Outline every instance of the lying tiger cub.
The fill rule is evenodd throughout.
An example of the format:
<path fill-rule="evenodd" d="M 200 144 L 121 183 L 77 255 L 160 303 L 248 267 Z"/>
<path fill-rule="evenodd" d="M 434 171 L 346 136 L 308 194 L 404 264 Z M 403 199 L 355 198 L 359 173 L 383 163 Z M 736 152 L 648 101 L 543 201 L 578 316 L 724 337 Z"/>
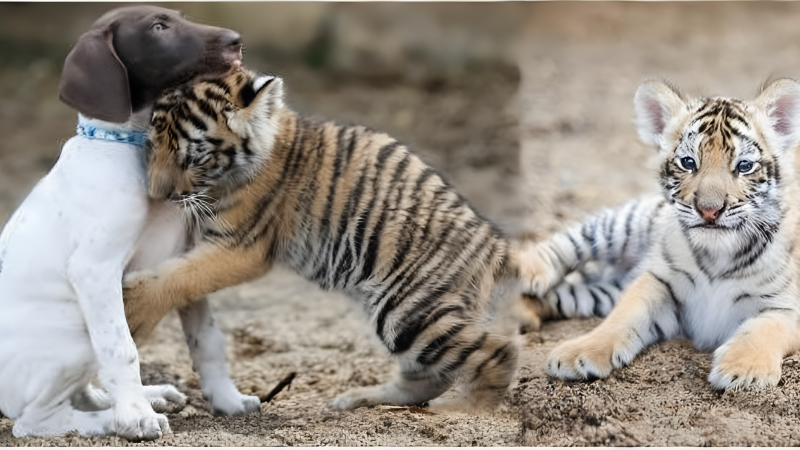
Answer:
<path fill-rule="evenodd" d="M 129 275 L 124 282 L 126 313 L 134 336 L 147 335 L 169 310 L 183 307 L 214 291 L 260 277 L 279 261 L 324 288 L 349 293 L 363 305 L 379 338 L 401 364 L 400 378 L 382 385 L 356 388 L 336 398 L 331 405 L 342 410 L 377 404 L 414 405 L 439 397 L 460 377 L 464 387 L 454 399 L 431 402 L 432 407 L 465 410 L 498 404 L 510 383 L 517 357 L 516 345 L 509 338 L 490 330 L 489 312 L 497 301 L 517 298 L 520 291 L 515 253 L 507 241 L 434 171 L 390 136 L 359 126 L 346 126 L 310 120 L 283 106 L 283 80 L 242 71 L 223 78 L 179 88 L 164 95 L 154 106 L 148 174 L 150 195 L 155 198 L 169 198 L 194 211 L 195 246 L 189 253 L 151 270 Z"/>
<path fill-rule="evenodd" d="M 602 378 L 629 363 L 641 350 L 657 341 L 686 336 L 700 349 L 715 352 L 709 382 L 721 389 L 776 386 L 781 376 L 781 359 L 800 348 L 800 246 L 797 241 L 800 230 L 800 192 L 795 176 L 794 153 L 800 139 L 800 82 L 782 78 L 766 86 L 754 101 L 746 102 L 728 98 L 691 99 L 667 84 L 653 80 L 642 85 L 634 98 L 641 139 L 657 147 L 660 157 L 662 197 L 637 199 L 617 209 L 608 210 L 537 245 L 533 254 L 539 262 L 530 261 L 532 284 L 529 290 L 544 300 L 544 309 L 565 317 L 609 314 L 602 324 L 590 333 L 559 345 L 547 359 L 547 374 L 564 379 Z M 601 268 L 594 272 L 606 275 L 589 283 L 561 283 L 569 272 L 582 269 L 591 262 Z M 625 289 L 614 307 L 620 287 Z"/>

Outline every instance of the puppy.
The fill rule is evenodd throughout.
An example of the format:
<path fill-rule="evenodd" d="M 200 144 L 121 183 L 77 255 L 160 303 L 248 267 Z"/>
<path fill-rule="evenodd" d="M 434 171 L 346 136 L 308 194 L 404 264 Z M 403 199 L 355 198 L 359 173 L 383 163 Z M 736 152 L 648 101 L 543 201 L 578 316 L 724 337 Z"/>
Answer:
<path fill-rule="evenodd" d="M 0 411 L 14 421 L 13 434 L 18 437 L 56 435 L 76 430 L 83 435 L 117 435 L 130 439 L 156 439 L 169 430 L 166 417 L 153 411 L 164 409 L 169 401 L 185 404 L 185 397 L 172 386 L 141 386 L 137 351 L 126 323 L 122 300 L 121 279 L 124 271 L 149 267 L 183 250 L 186 241 L 182 217 L 175 208 L 148 199 L 145 163 L 145 133 L 154 100 L 165 89 L 198 77 L 222 74 L 241 65 L 241 38 L 234 31 L 191 23 L 174 11 L 148 6 L 118 8 L 101 17 L 80 39 L 66 59 L 61 79 L 60 98 L 79 112 L 78 134 L 65 144 L 58 162 L 13 215 L 0 237 Z M 196 367 L 201 376 L 204 393 L 218 413 L 239 414 L 260 409 L 258 398 L 240 395 L 228 376 L 222 336 L 210 317 L 207 302 L 180 314 Z"/>

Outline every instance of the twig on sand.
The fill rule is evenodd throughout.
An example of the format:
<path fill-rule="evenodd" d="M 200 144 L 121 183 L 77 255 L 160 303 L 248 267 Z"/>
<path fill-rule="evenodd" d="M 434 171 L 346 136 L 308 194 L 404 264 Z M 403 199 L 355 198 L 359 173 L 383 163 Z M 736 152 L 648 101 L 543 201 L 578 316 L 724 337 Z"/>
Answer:
<path fill-rule="evenodd" d="M 290 385 L 292 381 L 296 376 L 296 372 L 292 372 L 285 377 L 267 394 L 259 397 L 261 403 L 266 403 L 270 402 L 273 398 L 285 388 Z"/>

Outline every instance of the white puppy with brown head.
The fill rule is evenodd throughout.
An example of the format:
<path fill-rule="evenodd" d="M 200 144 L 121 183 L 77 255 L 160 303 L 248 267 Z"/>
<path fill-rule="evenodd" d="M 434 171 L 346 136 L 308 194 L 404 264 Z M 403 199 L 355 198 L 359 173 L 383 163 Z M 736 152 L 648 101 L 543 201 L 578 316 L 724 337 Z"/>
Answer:
<path fill-rule="evenodd" d="M 58 162 L 16 211 L 0 236 L 0 411 L 14 421 L 14 436 L 56 435 L 75 430 L 84 435 L 114 434 L 131 439 L 156 439 L 169 430 L 166 417 L 153 411 L 164 408 L 168 401 L 183 403 L 186 398 L 171 386 L 141 386 L 138 355 L 124 316 L 121 285 L 123 271 L 146 268 L 184 249 L 186 237 L 180 212 L 162 202 L 150 201 L 147 192 L 144 142 L 152 104 L 162 90 L 200 76 L 221 74 L 241 65 L 241 37 L 234 31 L 190 23 L 176 12 L 156 7 L 142 6 L 115 9 L 102 17 L 80 39 L 65 62 L 60 89 L 61 99 L 81 113 L 77 135 L 65 144 Z M 239 394 L 228 376 L 221 333 L 213 325 L 206 302 L 181 313 L 196 369 L 200 372 L 204 393 L 218 413 L 239 414 L 261 409 L 257 398 Z"/>

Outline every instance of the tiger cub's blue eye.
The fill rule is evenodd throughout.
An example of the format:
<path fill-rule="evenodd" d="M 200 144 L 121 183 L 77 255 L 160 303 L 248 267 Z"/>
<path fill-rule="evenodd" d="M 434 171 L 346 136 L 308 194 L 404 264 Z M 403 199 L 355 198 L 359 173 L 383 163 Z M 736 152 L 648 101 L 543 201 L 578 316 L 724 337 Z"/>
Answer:
<path fill-rule="evenodd" d="M 695 161 L 693 158 L 689 157 L 684 157 L 680 159 L 680 165 L 686 170 L 692 171 L 693 172 L 697 170 L 697 166 Z"/>
<path fill-rule="evenodd" d="M 737 165 L 737 171 L 741 174 L 746 174 L 750 173 L 753 169 L 755 164 L 751 161 L 745 160 L 741 160 Z"/>

